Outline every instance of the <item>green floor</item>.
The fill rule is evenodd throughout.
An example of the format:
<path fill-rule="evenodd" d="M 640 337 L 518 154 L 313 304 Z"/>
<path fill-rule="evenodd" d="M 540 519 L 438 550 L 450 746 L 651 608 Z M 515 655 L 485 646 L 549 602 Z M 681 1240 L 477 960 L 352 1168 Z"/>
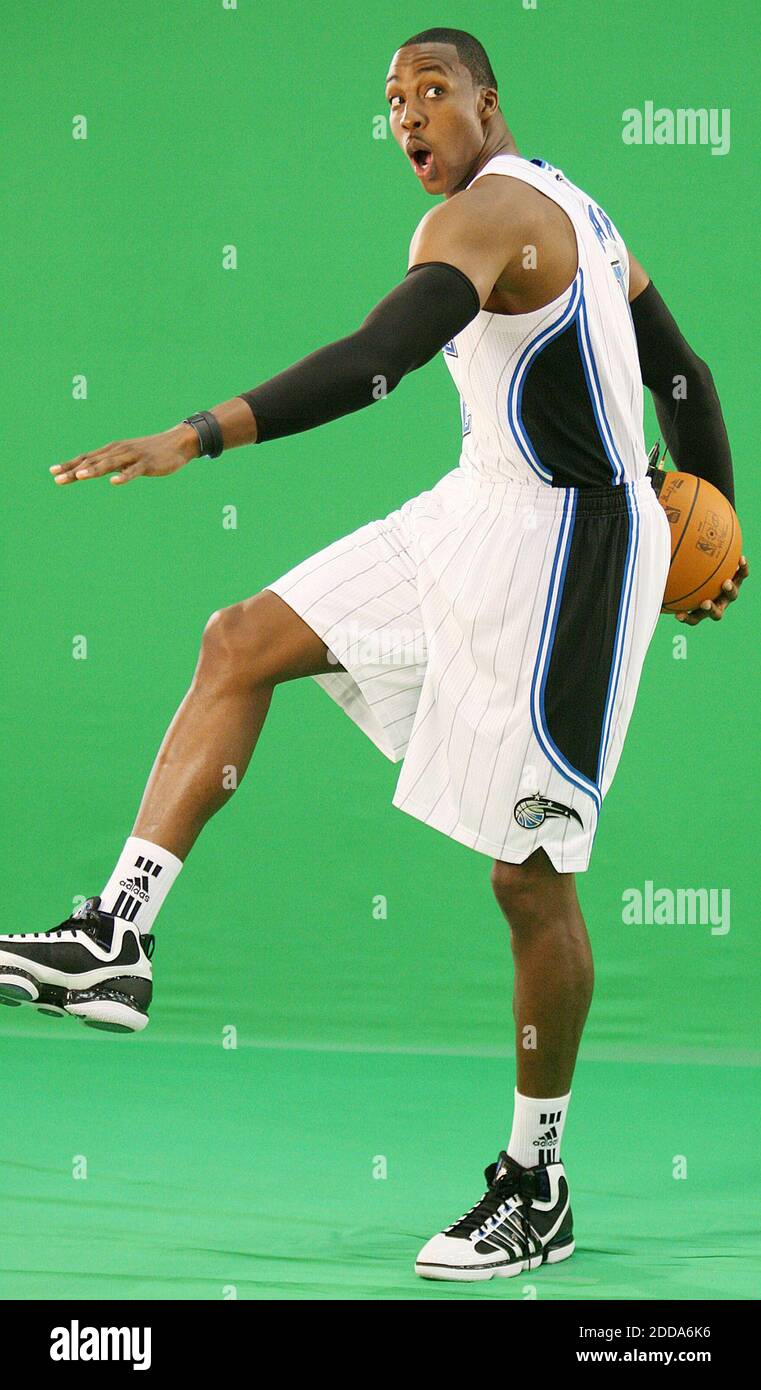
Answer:
<path fill-rule="evenodd" d="M 757 1299 L 761 1291 L 759 1248 L 751 1223 L 751 1195 L 759 1189 L 759 1161 L 755 1147 L 730 1138 L 744 1133 L 756 1072 L 746 1066 L 584 1061 L 579 1070 L 564 1151 L 576 1220 L 577 1254 L 567 1263 L 518 1278 L 473 1286 L 429 1283 L 414 1277 L 412 1263 L 422 1242 L 473 1204 L 483 1189 L 481 1170 L 502 1143 L 513 1069 L 509 1059 L 460 1055 L 218 1046 L 167 1041 L 156 1035 L 124 1040 L 36 1017 L 15 1029 L 16 1011 L 2 1014 L 0 1298 L 247 1299 Z M 672 1177 L 676 1155 L 686 1158 L 686 1180 Z"/>

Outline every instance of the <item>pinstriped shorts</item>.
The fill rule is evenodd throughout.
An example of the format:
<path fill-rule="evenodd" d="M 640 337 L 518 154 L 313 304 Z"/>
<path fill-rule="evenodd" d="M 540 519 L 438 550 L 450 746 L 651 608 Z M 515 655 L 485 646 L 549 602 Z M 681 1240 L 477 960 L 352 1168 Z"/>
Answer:
<path fill-rule="evenodd" d="M 430 490 L 326 547 L 268 585 L 315 630 L 345 670 L 313 677 L 390 760 L 403 762 L 392 804 L 471 848 L 503 861 L 520 863 L 541 845 L 560 873 L 587 869 L 602 802 L 617 767 L 634 703 L 645 654 L 657 623 L 670 559 L 669 525 L 647 478 L 604 489 L 559 488 L 486 479 L 457 467 Z"/>

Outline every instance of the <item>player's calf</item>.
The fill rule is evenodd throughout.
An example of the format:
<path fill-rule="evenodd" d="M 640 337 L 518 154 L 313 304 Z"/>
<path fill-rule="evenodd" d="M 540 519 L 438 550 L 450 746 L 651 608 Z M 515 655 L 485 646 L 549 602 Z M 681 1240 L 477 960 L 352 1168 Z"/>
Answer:
<path fill-rule="evenodd" d="M 0 1002 L 11 1006 L 30 1005 L 47 1014 L 77 1016 L 92 1027 L 124 1032 L 141 1031 L 147 1024 L 152 988 L 152 925 L 200 829 L 231 793 L 224 784 L 221 770 L 229 765 L 244 773 L 264 719 L 273 686 L 280 681 L 341 668 L 330 662 L 324 642 L 276 594 L 266 591 L 214 614 L 207 624 L 193 684 L 170 727 L 155 762 L 135 826 L 100 897 L 92 898 L 52 931 L 0 935 Z"/>

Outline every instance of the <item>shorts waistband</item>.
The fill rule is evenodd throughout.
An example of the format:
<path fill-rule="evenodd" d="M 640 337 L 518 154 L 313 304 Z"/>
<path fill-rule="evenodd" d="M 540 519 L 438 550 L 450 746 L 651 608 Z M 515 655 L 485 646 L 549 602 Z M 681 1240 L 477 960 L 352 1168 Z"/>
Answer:
<path fill-rule="evenodd" d="M 562 513 L 568 505 L 573 506 L 577 515 L 605 515 L 629 512 L 634 500 L 639 501 L 648 495 L 657 500 L 649 475 L 620 484 L 597 488 L 587 487 L 556 488 L 539 484 L 517 482 L 511 479 L 498 479 L 463 471 L 461 475 L 470 483 L 477 494 L 488 497 L 489 491 L 496 505 L 523 506 L 553 514 Z"/>

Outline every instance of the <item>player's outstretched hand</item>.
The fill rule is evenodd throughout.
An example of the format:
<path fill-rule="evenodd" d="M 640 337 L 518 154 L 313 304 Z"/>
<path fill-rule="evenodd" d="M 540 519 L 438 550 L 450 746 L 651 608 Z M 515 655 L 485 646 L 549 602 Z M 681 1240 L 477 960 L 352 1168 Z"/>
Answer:
<path fill-rule="evenodd" d="M 111 443 L 89 452 L 81 454 L 66 462 L 51 466 L 50 471 L 58 485 L 97 478 L 112 473 L 111 483 L 122 484 L 141 476 L 164 476 L 177 471 L 198 454 L 200 444 L 194 429 L 184 423 L 159 434 Z"/>
<path fill-rule="evenodd" d="M 741 585 L 748 576 L 749 570 L 747 559 L 741 555 L 739 565 L 733 579 L 724 581 L 721 594 L 716 601 L 705 600 L 698 609 L 691 612 L 675 614 L 678 620 L 689 625 L 697 625 L 708 617 L 717 622 L 723 617 L 727 607 L 737 599 Z"/>

